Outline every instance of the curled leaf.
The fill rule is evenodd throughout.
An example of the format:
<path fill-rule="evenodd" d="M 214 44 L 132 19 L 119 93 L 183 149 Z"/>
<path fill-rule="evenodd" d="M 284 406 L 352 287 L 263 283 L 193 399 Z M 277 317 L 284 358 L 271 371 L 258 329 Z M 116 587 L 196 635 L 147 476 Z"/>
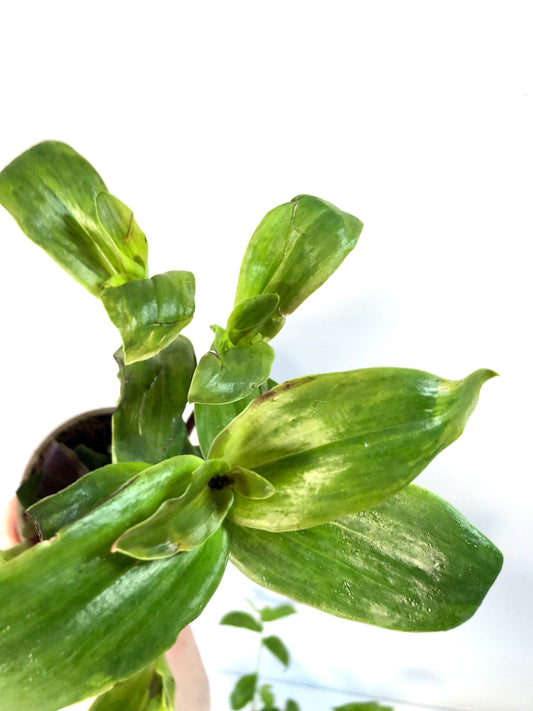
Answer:
<path fill-rule="evenodd" d="M 269 377 L 274 357 L 274 351 L 265 341 L 259 340 L 248 346 L 240 347 L 231 347 L 226 350 L 212 350 L 205 354 L 200 360 L 192 380 L 188 398 L 193 403 L 217 405 L 235 402 L 248 396 Z"/>
<path fill-rule="evenodd" d="M 175 682 L 168 664 L 164 656 L 160 658 L 140 671 L 123 681 L 118 683 L 102 695 L 98 697 L 90 707 L 90 711 L 174 711 L 175 705 Z"/>
<path fill-rule="evenodd" d="M 234 467 L 228 475 L 232 489 L 241 496 L 251 499 L 266 499 L 273 495 L 275 491 L 275 487 L 266 479 L 255 472 L 241 467 Z"/>
<path fill-rule="evenodd" d="M 228 489 L 216 494 L 205 487 L 201 492 L 187 500 L 187 492 L 178 499 L 170 499 L 164 502 L 153 516 L 123 533 L 113 546 L 112 550 L 142 560 L 166 558 L 199 547 L 220 528 L 233 502 L 233 493 Z"/>
<path fill-rule="evenodd" d="M 125 365 L 122 350 L 114 355 L 119 367 L 119 376 L 121 384 L 121 398 L 112 420 L 113 436 L 113 457 L 115 461 L 141 461 L 155 463 L 182 453 L 187 437 L 187 431 L 182 416 L 187 400 L 187 394 L 196 363 L 192 343 L 181 334 L 174 341 L 155 356 L 129 365 Z"/>
<path fill-rule="evenodd" d="M 197 403 L 194 408 L 196 429 L 202 453 L 206 458 L 213 441 L 220 432 L 256 397 L 270 389 L 277 384 L 271 379 L 253 389 L 248 396 L 232 402 L 218 405 L 201 404 Z"/>
<path fill-rule="evenodd" d="M 121 251 L 127 251 L 128 261 L 125 268 L 132 262 L 139 265 L 137 278 L 141 279 L 147 277 L 148 262 L 147 264 L 148 252 L 146 236 L 139 227 L 131 210 L 112 194 L 106 191 L 101 191 L 96 196 L 96 208 L 99 221 L 105 231 Z M 115 277 L 118 285 L 119 280 Z"/>
<path fill-rule="evenodd" d="M 262 326 L 267 320 L 277 309 L 279 302 L 279 296 L 276 294 L 261 294 L 250 298 L 236 306 L 228 319 L 227 330 L 229 340 L 236 346 L 243 344 L 247 345 L 252 342 L 255 336 L 261 332 Z"/>
<path fill-rule="evenodd" d="M 233 493 L 228 487 L 214 488 L 209 487 L 210 480 L 222 478 L 229 469 L 224 461 L 210 460 L 194 470 L 187 489 L 178 497 L 165 500 L 154 514 L 123 533 L 114 544 L 112 550 L 143 560 L 164 558 L 199 547 L 220 528 L 233 502 Z"/>
<path fill-rule="evenodd" d="M 10 212 L 26 235 L 39 246 L 74 278 L 93 294 L 99 296 L 102 289 L 107 283 L 143 279 L 147 276 L 147 250 L 145 237 L 134 221 L 130 210 L 107 192 L 105 184 L 91 165 L 67 144 L 47 140 L 34 146 L 15 159 L 0 174 L 0 203 Z"/>
<path fill-rule="evenodd" d="M 128 364 L 154 356 L 173 341 L 192 319 L 195 306 L 194 302 L 195 282 L 193 274 L 185 271 L 170 271 L 152 278 L 129 282 L 115 287 L 109 286 L 101 294 L 102 302 L 111 320 L 118 329 L 122 338 L 125 364 Z"/>

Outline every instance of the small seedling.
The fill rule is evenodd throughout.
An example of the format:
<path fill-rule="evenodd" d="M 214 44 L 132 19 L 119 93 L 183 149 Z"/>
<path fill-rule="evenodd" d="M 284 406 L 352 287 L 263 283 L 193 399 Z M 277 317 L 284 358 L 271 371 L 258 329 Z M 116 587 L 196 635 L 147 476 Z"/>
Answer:
<path fill-rule="evenodd" d="M 253 613 L 241 611 L 233 611 L 224 615 L 219 623 L 250 630 L 259 635 L 259 641 L 256 666 L 254 673 L 247 674 L 238 679 L 230 696 L 230 705 L 233 710 L 241 709 L 250 703 L 250 711 L 278 711 L 271 684 L 261 683 L 261 665 L 263 649 L 273 656 L 287 669 L 290 663 L 290 655 L 286 645 L 278 635 L 265 635 L 265 626 L 272 622 L 296 613 L 295 607 L 287 603 L 274 607 L 266 606 L 259 609 L 250 602 Z M 288 699 L 284 707 L 285 711 L 300 711 L 298 704 L 294 700 Z"/>
<path fill-rule="evenodd" d="M 287 699 L 284 705 L 278 703 L 271 683 L 261 683 L 261 671 L 262 653 L 264 649 L 272 655 L 287 669 L 290 664 L 291 656 L 285 642 L 277 635 L 271 635 L 265 636 L 265 626 L 272 622 L 296 613 L 296 609 L 290 603 L 284 603 L 274 607 L 268 606 L 257 608 L 252 602 L 248 601 L 254 614 L 239 610 L 226 613 L 220 621 L 220 625 L 227 625 L 250 630 L 259 635 L 259 641 L 256 665 L 255 671 L 240 677 L 236 682 L 229 699 L 231 710 L 236 711 L 244 708 L 248 705 L 248 711 L 302 711 L 300 705 L 293 699 Z M 382 705 L 376 702 L 353 702 L 334 708 L 333 711 L 393 711 L 392 707 Z"/>

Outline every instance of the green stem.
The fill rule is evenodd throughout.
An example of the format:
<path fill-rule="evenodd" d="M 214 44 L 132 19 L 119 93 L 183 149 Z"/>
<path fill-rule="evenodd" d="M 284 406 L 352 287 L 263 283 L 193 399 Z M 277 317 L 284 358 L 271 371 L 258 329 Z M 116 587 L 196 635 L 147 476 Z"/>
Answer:
<path fill-rule="evenodd" d="M 259 684 L 260 676 L 260 669 L 261 659 L 263 647 L 263 634 L 261 634 L 259 648 L 257 657 L 256 668 L 256 686 L 254 694 L 252 701 L 252 705 L 250 711 L 257 711 L 256 703 L 258 700 L 258 691 L 260 687 L 260 682 Z"/>

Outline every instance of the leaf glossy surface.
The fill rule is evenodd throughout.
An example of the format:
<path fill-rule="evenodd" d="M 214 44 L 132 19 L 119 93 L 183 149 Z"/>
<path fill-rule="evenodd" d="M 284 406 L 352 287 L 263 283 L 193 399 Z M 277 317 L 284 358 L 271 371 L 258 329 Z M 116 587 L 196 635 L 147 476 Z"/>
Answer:
<path fill-rule="evenodd" d="M 411 484 L 370 511 L 352 515 L 327 524 L 299 531 L 276 533 L 230 525 L 230 559 L 245 574 L 260 585 L 334 615 L 391 629 L 407 631 L 434 631 L 452 628 L 468 619 L 478 608 L 501 568 L 502 558 L 500 551 L 449 504 L 430 492 Z"/>
<path fill-rule="evenodd" d="M 260 340 L 251 345 L 240 347 L 232 347 L 225 351 L 212 350 L 203 355 L 194 374 L 189 395 L 189 401 L 194 403 L 218 405 L 235 402 L 249 396 L 253 390 L 268 379 L 274 359 L 274 350 L 266 343 Z"/>
<path fill-rule="evenodd" d="M 91 706 L 89 711 L 174 711 L 175 683 L 172 674 L 164 655 L 156 661 L 122 682 L 120 682 L 107 692 L 97 698 Z"/>
<path fill-rule="evenodd" d="M 97 506 L 105 499 L 117 492 L 121 487 L 147 468 L 146 463 L 132 462 L 124 462 L 105 466 L 86 474 L 69 486 L 55 494 L 40 500 L 28 509 L 28 513 L 36 523 L 39 533 L 44 540 L 50 538 L 65 526 L 87 514 Z"/>
<path fill-rule="evenodd" d="M 200 613 L 218 585 L 226 564 L 227 544 L 225 533 L 220 529 L 201 548 L 168 559 L 142 562 L 110 551 L 111 545 L 124 530 L 150 515 L 154 509 L 201 460 L 194 457 L 178 457 L 171 467 L 166 461 L 151 468 L 87 515 L 64 528 L 51 540 L 42 543 L 0 567 L 0 695 L 3 711 L 18 711 L 21 707 L 33 711 L 51 711 L 102 691 L 140 670 L 172 646 L 180 630 Z M 28 662 L 31 666 L 32 684 L 28 684 Z"/>
<path fill-rule="evenodd" d="M 449 381 L 422 371 L 390 368 L 374 368 L 300 378 L 283 383 L 257 398 L 221 432 L 211 446 L 209 457 L 224 459 L 228 464 L 253 470 L 271 482 L 276 488 L 274 495 L 263 501 L 246 499 L 237 495 L 230 516 L 241 525 L 275 531 L 290 530 L 318 525 L 351 513 L 368 509 L 412 481 L 435 456 L 459 436 L 476 403 L 481 385 L 495 374 L 491 371 L 477 371 L 461 381 Z"/>
<path fill-rule="evenodd" d="M 192 273 L 183 271 L 170 271 L 150 278 L 128 282 L 118 286 L 110 286 L 104 289 L 101 295 L 102 302 L 112 322 L 119 330 L 123 342 L 125 364 L 128 364 L 154 356 L 171 343 L 192 319 L 194 312 L 195 279 Z"/>
<path fill-rule="evenodd" d="M 291 313 L 337 269 L 350 251 L 355 247 L 362 229 L 362 224 L 358 219 L 323 200 L 309 195 L 296 196 L 291 202 L 276 207 L 267 214 L 255 231 L 249 243 L 241 266 L 235 300 L 236 306 L 250 298 L 262 294 L 277 294 L 280 299 L 277 313 L 261 329 L 261 334 L 269 339 L 278 332 L 283 324 L 283 317 Z"/>
<path fill-rule="evenodd" d="M 181 335 L 154 357 L 125 366 L 122 351 L 118 352 L 115 357 L 119 365 L 119 376 L 121 383 L 121 398 L 112 420 L 113 434 L 113 457 L 115 461 L 141 461 L 153 463 L 181 454 L 187 437 L 187 431 L 182 416 L 187 400 L 187 394 L 196 363 L 192 343 Z"/>
<path fill-rule="evenodd" d="M 207 457 L 212 443 L 218 434 L 256 397 L 275 386 L 275 382 L 269 379 L 267 382 L 262 384 L 255 388 L 245 397 L 229 403 L 214 405 L 196 403 L 195 408 L 195 416 L 196 428 L 201 449 L 204 456 Z"/>
<path fill-rule="evenodd" d="M 207 485 L 212 477 L 223 475 L 229 469 L 224 462 L 211 460 L 204 463 L 192 473 L 190 483 L 187 488 L 179 497 L 167 499 L 163 502 L 154 514 L 123 533 L 113 545 L 113 549 L 133 557 L 146 560 L 164 558 L 199 547 L 220 528 L 233 501 L 233 492 L 227 487 L 216 491 Z"/>
<path fill-rule="evenodd" d="M 109 194 L 103 181 L 91 165 L 67 144 L 53 141 L 47 141 L 34 146 L 10 163 L 0 174 L 0 203 L 10 212 L 26 235 L 43 249 L 73 277 L 95 295 L 99 296 L 102 288 L 109 280 L 122 281 L 145 278 L 147 274 L 147 256 L 146 239 L 134 221 L 131 211 Z M 97 199 L 102 194 L 102 211 L 98 212 Z"/>

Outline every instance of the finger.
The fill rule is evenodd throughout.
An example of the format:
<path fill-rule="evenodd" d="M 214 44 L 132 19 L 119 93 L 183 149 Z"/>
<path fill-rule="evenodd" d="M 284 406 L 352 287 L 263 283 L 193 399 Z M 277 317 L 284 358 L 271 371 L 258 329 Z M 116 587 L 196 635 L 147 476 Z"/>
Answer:
<path fill-rule="evenodd" d="M 208 680 L 191 628 L 187 626 L 182 631 L 178 637 L 176 644 L 166 653 L 167 660 L 176 680 L 176 710 L 199 711 L 210 711 L 210 698 Z"/>

